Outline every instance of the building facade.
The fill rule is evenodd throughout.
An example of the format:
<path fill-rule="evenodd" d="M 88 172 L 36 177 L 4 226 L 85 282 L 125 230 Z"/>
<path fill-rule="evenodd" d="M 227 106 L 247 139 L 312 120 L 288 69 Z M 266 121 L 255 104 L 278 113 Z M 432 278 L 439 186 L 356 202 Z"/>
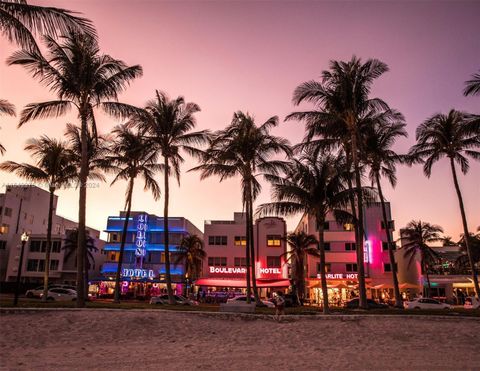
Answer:
<path fill-rule="evenodd" d="M 0 195 L 0 282 L 16 282 L 21 246 L 21 236 L 24 232 L 29 235 L 29 239 L 25 246 L 23 262 L 21 269 L 21 282 L 28 284 L 42 284 L 45 267 L 45 260 L 47 225 L 49 206 L 49 192 L 35 186 L 7 186 L 5 192 Z M 66 241 L 70 231 L 77 229 L 77 223 L 56 214 L 58 196 L 54 196 L 54 208 L 52 222 L 52 242 L 50 264 L 50 283 L 61 283 L 76 284 L 76 258 L 75 253 Z M 90 252 L 93 259 L 89 273 L 91 276 L 98 275 L 100 267 L 105 257 L 103 246 L 104 242 L 100 238 L 100 231 L 87 227 L 88 234 L 93 239 L 92 243 L 97 249 Z"/>
<path fill-rule="evenodd" d="M 207 254 L 207 259 L 202 271 L 202 278 L 196 281 L 195 285 L 201 290 L 210 292 L 243 291 L 246 287 L 246 222 L 245 213 L 236 212 L 232 220 L 221 220 L 205 221 L 204 228 L 204 248 Z M 262 297 L 268 297 L 275 288 L 287 288 L 290 284 L 288 277 L 288 266 L 283 255 L 286 251 L 286 244 L 283 238 L 286 234 L 286 224 L 284 219 L 275 217 L 258 218 L 254 224 L 255 270 L 257 282 Z"/>
<path fill-rule="evenodd" d="M 122 295 L 130 297 L 144 297 L 156 295 L 164 291 L 166 287 L 165 274 L 165 245 L 164 218 L 141 211 L 136 211 L 131 213 L 128 223 L 124 255 L 122 261 Z M 106 255 L 106 260 L 101 269 L 100 276 L 95 278 L 98 294 L 103 297 L 113 295 L 115 275 L 117 271 L 122 232 L 126 217 L 124 212 L 120 212 L 119 216 L 112 216 L 108 217 L 106 232 L 108 237 L 105 247 Z M 171 267 L 170 271 L 174 290 L 179 294 L 183 293 L 184 273 L 184 266 L 177 253 L 179 245 L 183 237 L 188 234 L 192 235 L 196 234 L 203 240 L 203 233 L 187 219 L 182 217 L 168 217 L 169 231 L 169 246 Z"/>
<path fill-rule="evenodd" d="M 358 279 L 354 225 L 339 223 L 335 220 L 333 213 L 328 213 L 324 227 L 325 253 L 327 277 L 327 285 L 329 289 L 329 300 L 334 304 L 346 301 L 356 294 L 358 287 Z M 368 297 L 386 300 L 393 298 L 392 269 L 389 258 L 387 237 L 380 203 L 374 203 L 364 208 L 364 223 L 365 231 L 364 250 L 365 272 Z M 308 283 L 307 296 L 311 303 L 318 303 L 322 301 L 320 273 L 320 262 L 318 257 L 308 256 L 306 270 Z M 304 215 L 297 226 L 296 232 L 302 231 L 313 235 L 318 239 L 319 235 L 316 226 L 315 220 L 311 217 Z M 386 202 L 386 209 L 391 231 L 394 230 L 394 222 L 391 218 L 390 204 Z"/>

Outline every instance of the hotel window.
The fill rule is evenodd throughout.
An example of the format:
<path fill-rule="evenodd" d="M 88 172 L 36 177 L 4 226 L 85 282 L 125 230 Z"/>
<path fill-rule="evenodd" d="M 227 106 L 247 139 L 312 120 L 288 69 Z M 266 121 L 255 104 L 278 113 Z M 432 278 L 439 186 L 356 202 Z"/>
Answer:
<path fill-rule="evenodd" d="M 227 266 L 227 258 L 225 257 L 209 257 L 208 260 L 208 265 L 211 266 Z"/>
<path fill-rule="evenodd" d="M 32 272 L 37 271 L 38 265 L 38 259 L 28 259 L 27 264 L 27 271 L 28 271 Z"/>
<path fill-rule="evenodd" d="M 239 257 L 235 257 L 234 260 L 234 266 L 237 267 L 245 267 L 247 266 L 246 262 L 246 258 Z"/>
<path fill-rule="evenodd" d="M 331 250 L 331 246 L 330 242 L 324 242 L 324 249 L 325 251 L 329 251 Z"/>
<path fill-rule="evenodd" d="M 108 238 L 108 242 L 117 242 L 121 241 L 119 239 L 119 233 L 115 233 L 115 232 L 113 233 L 109 233 Z"/>
<path fill-rule="evenodd" d="M 388 224 L 389 230 L 395 230 L 394 222 L 395 221 L 391 220 L 387 222 L 389 223 Z M 382 220 L 381 222 L 381 229 L 384 230 L 385 230 L 385 224 Z"/>
<path fill-rule="evenodd" d="M 30 243 L 30 252 L 40 252 L 41 250 L 41 245 L 42 241 L 38 240 L 31 240 Z"/>
<path fill-rule="evenodd" d="M 356 244 L 352 242 L 353 243 L 345 243 L 345 250 L 348 251 L 356 251 Z"/>
<path fill-rule="evenodd" d="M 219 245 L 226 246 L 228 241 L 227 238 L 227 236 L 209 236 L 209 245 Z"/>
<path fill-rule="evenodd" d="M 382 242 L 382 250 L 388 250 L 388 242 Z M 396 244 L 397 243 L 393 242 L 391 244 L 393 250 L 396 250 Z"/>
<path fill-rule="evenodd" d="M 346 231 L 353 231 L 354 229 L 354 225 L 351 223 L 344 223 L 343 225 L 343 229 Z"/>
<path fill-rule="evenodd" d="M 270 247 L 280 247 L 281 245 L 281 236 L 279 235 L 267 235 L 267 246 Z"/>
<path fill-rule="evenodd" d="M 39 260 L 38 267 L 37 271 L 40 272 L 44 272 L 45 270 L 45 260 Z"/>
<path fill-rule="evenodd" d="M 51 250 L 52 253 L 59 253 L 61 248 L 61 241 L 52 241 L 52 245 Z"/>
<path fill-rule="evenodd" d="M 357 264 L 355 264 L 351 263 L 353 264 L 346 264 L 346 272 L 357 272 Z"/>
<path fill-rule="evenodd" d="M 59 266 L 59 261 L 57 260 L 51 260 L 50 263 L 50 270 L 53 271 L 57 271 Z"/>
<path fill-rule="evenodd" d="M 326 273 L 331 273 L 331 263 L 326 263 L 325 265 Z M 320 273 L 321 271 L 320 263 L 317 263 L 317 273 Z"/>
<path fill-rule="evenodd" d="M 163 251 L 161 254 L 161 259 L 160 261 L 162 264 L 165 263 L 166 254 Z M 172 253 L 169 253 L 170 263 L 174 263 L 172 261 Z"/>
<path fill-rule="evenodd" d="M 390 272 L 392 271 L 392 267 L 390 263 L 385 263 L 383 264 L 384 270 L 384 272 Z M 398 272 L 398 266 L 396 263 L 395 265 L 397 269 Z"/>
<path fill-rule="evenodd" d="M 108 260 L 112 262 L 118 262 L 119 258 L 119 253 L 118 253 L 114 251 L 110 251 L 108 254 Z"/>
<path fill-rule="evenodd" d="M 61 229 L 61 225 L 60 224 L 56 224 L 55 227 L 55 231 L 54 233 L 56 234 L 60 234 Z"/>
<path fill-rule="evenodd" d="M 330 224 L 327 220 L 325 223 L 324 221 L 324 230 L 329 230 L 330 228 Z"/>
<path fill-rule="evenodd" d="M 280 256 L 267 256 L 267 268 L 276 268 L 281 267 L 281 260 Z"/>
<path fill-rule="evenodd" d="M 6 248 L 6 242 L 8 241 L 0 240 L 0 250 L 5 250 Z"/>
<path fill-rule="evenodd" d="M 234 245 L 237 246 L 246 246 L 246 237 L 244 236 L 235 236 L 234 239 Z"/>
<path fill-rule="evenodd" d="M 12 216 L 12 209 L 7 207 L 5 207 L 4 214 L 5 216 L 10 217 Z"/>
<path fill-rule="evenodd" d="M 2 224 L 0 227 L 0 234 L 8 234 L 9 232 L 9 225 L 7 224 Z"/>

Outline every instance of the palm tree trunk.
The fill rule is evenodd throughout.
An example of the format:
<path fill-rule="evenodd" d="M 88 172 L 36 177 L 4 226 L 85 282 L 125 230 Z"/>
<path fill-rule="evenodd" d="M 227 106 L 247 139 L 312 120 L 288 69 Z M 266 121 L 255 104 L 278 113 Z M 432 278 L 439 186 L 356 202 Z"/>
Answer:
<path fill-rule="evenodd" d="M 77 302 L 76 300 L 77 307 L 85 307 L 84 286 L 84 255 L 86 254 L 85 239 L 86 213 L 86 184 L 88 176 L 88 150 L 87 145 L 88 138 L 87 117 L 87 113 L 85 105 L 82 105 L 83 110 L 80 112 L 81 120 L 81 159 L 79 181 L 79 210 L 78 233 L 77 262 Z"/>
<path fill-rule="evenodd" d="M 175 304 L 176 302 L 174 299 L 172 287 L 171 277 L 170 270 L 170 263 L 169 240 L 168 212 L 169 202 L 169 159 L 167 155 L 164 155 L 165 174 L 164 175 L 165 198 L 164 203 L 164 232 L 165 254 L 165 264 L 166 276 L 167 292 L 169 299 L 169 304 Z"/>
<path fill-rule="evenodd" d="M 424 268 L 427 280 L 427 286 L 428 284 L 427 293 L 427 297 L 429 298 L 431 294 L 431 284 L 429 276 L 429 268 L 426 264 L 424 267 Z"/>
<path fill-rule="evenodd" d="M 120 287 L 120 279 L 122 267 L 125 246 L 128 226 L 130 216 L 131 212 L 131 207 L 133 191 L 134 183 L 134 177 L 130 178 L 126 206 L 126 212 L 125 219 L 122 232 L 120 249 L 119 254 L 119 258 L 116 273 L 115 280 L 114 303 L 120 303 L 120 294 L 121 296 Z"/>
<path fill-rule="evenodd" d="M 249 197 L 248 204 L 247 221 L 249 229 L 250 237 L 250 248 L 251 254 L 250 252 L 252 263 L 251 261 L 252 267 L 252 282 L 254 298 L 256 303 L 259 304 L 261 303 L 259 298 L 257 286 L 256 281 L 256 269 L 255 248 L 255 244 L 253 222 L 253 204 L 251 187 L 251 183 L 249 183 Z"/>
<path fill-rule="evenodd" d="M 298 269 L 298 273 L 296 275 L 297 282 L 296 283 L 296 291 L 295 293 L 297 297 L 297 304 L 303 303 L 303 302 L 305 295 L 305 255 L 303 254 L 300 256 L 298 256 L 299 261 L 296 265 L 296 269 Z"/>
<path fill-rule="evenodd" d="M 50 186 L 49 208 L 47 226 L 47 242 L 45 260 L 44 284 L 42 301 L 46 302 L 48 295 L 49 276 L 50 264 L 51 242 L 52 227 L 53 207 L 55 187 Z"/>
<path fill-rule="evenodd" d="M 251 267 L 252 269 L 251 260 L 251 237 L 249 225 L 248 214 L 248 207 L 247 202 L 245 202 L 246 222 L 246 248 L 245 252 L 246 260 L 246 299 L 247 303 L 251 303 Z"/>
<path fill-rule="evenodd" d="M 359 307 L 363 309 L 368 309 L 367 302 L 365 279 L 364 256 L 363 240 L 364 238 L 363 204 L 363 199 L 359 163 L 357 143 L 357 136 L 355 132 L 351 134 L 352 146 L 352 157 L 354 165 L 356 189 L 358 208 L 358 216 L 357 220 L 358 224 L 358 235 L 356 241 L 356 246 L 357 268 L 359 287 Z"/>
<path fill-rule="evenodd" d="M 386 211 L 386 207 L 384 199 L 380 181 L 378 173 L 376 173 L 375 176 L 376 181 L 382 208 L 382 212 L 383 220 L 385 225 L 385 229 L 387 240 L 389 256 L 391 267 L 395 299 L 395 307 L 399 308 L 403 308 L 403 301 L 400 293 L 398 280 L 397 273 L 397 269 L 392 244 L 392 240 L 388 221 Z"/>
<path fill-rule="evenodd" d="M 88 253 L 86 251 L 85 257 L 84 269 L 85 268 L 84 274 L 85 284 L 84 282 L 85 293 L 84 293 L 86 302 L 87 301 L 89 301 L 89 295 L 88 297 L 89 289 L 89 266 Z"/>
<path fill-rule="evenodd" d="M 325 254 L 324 231 L 324 227 L 325 219 L 317 216 L 317 221 L 319 236 L 319 241 L 320 263 L 320 268 L 321 280 L 323 303 L 323 314 L 329 314 L 328 289 L 326 277 L 326 267 Z"/>
<path fill-rule="evenodd" d="M 458 198 L 461 214 L 464 233 L 464 238 L 468 257 L 470 266 L 472 273 L 472 277 L 477 298 L 480 298 L 480 290 L 477 273 L 476 274 L 475 264 L 473 260 L 472 253 L 469 240 L 470 238 L 466 216 L 464 207 L 463 200 L 458 181 L 455 167 L 453 158 L 450 158 L 450 163 L 456 191 Z"/>

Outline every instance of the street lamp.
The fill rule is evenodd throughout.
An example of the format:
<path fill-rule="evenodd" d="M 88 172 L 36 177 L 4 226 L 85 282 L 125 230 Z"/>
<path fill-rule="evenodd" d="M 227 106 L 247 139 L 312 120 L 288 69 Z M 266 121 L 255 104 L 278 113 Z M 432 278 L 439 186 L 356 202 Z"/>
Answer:
<path fill-rule="evenodd" d="M 23 260 L 24 250 L 26 242 L 29 240 L 29 236 L 25 231 L 21 236 L 21 250 L 18 268 L 17 275 L 15 293 L 13 305 L 15 306 L 18 304 L 19 288 L 20 284 L 21 272 Z"/>

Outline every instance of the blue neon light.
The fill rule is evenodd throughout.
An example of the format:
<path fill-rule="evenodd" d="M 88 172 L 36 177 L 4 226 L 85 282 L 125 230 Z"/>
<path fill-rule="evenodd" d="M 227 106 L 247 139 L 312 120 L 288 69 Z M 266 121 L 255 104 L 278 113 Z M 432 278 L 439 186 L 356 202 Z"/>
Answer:
<path fill-rule="evenodd" d="M 163 244 L 147 244 L 145 248 L 147 252 L 155 251 L 159 251 L 164 252 L 165 250 L 165 245 Z M 120 251 L 120 244 L 107 244 L 103 247 L 105 251 Z M 135 251 L 136 247 L 135 244 L 125 244 L 125 251 Z M 178 245 L 169 245 L 169 250 L 172 251 L 178 251 Z"/>
<path fill-rule="evenodd" d="M 103 231 L 106 232 L 121 232 L 123 231 L 123 227 L 119 226 L 107 226 L 107 229 Z M 170 227 L 168 232 L 187 232 L 187 230 L 183 228 L 177 227 Z M 149 232 L 164 232 L 164 228 L 157 227 L 149 228 Z M 138 230 L 135 228 L 127 228 L 127 232 L 135 232 Z"/>

